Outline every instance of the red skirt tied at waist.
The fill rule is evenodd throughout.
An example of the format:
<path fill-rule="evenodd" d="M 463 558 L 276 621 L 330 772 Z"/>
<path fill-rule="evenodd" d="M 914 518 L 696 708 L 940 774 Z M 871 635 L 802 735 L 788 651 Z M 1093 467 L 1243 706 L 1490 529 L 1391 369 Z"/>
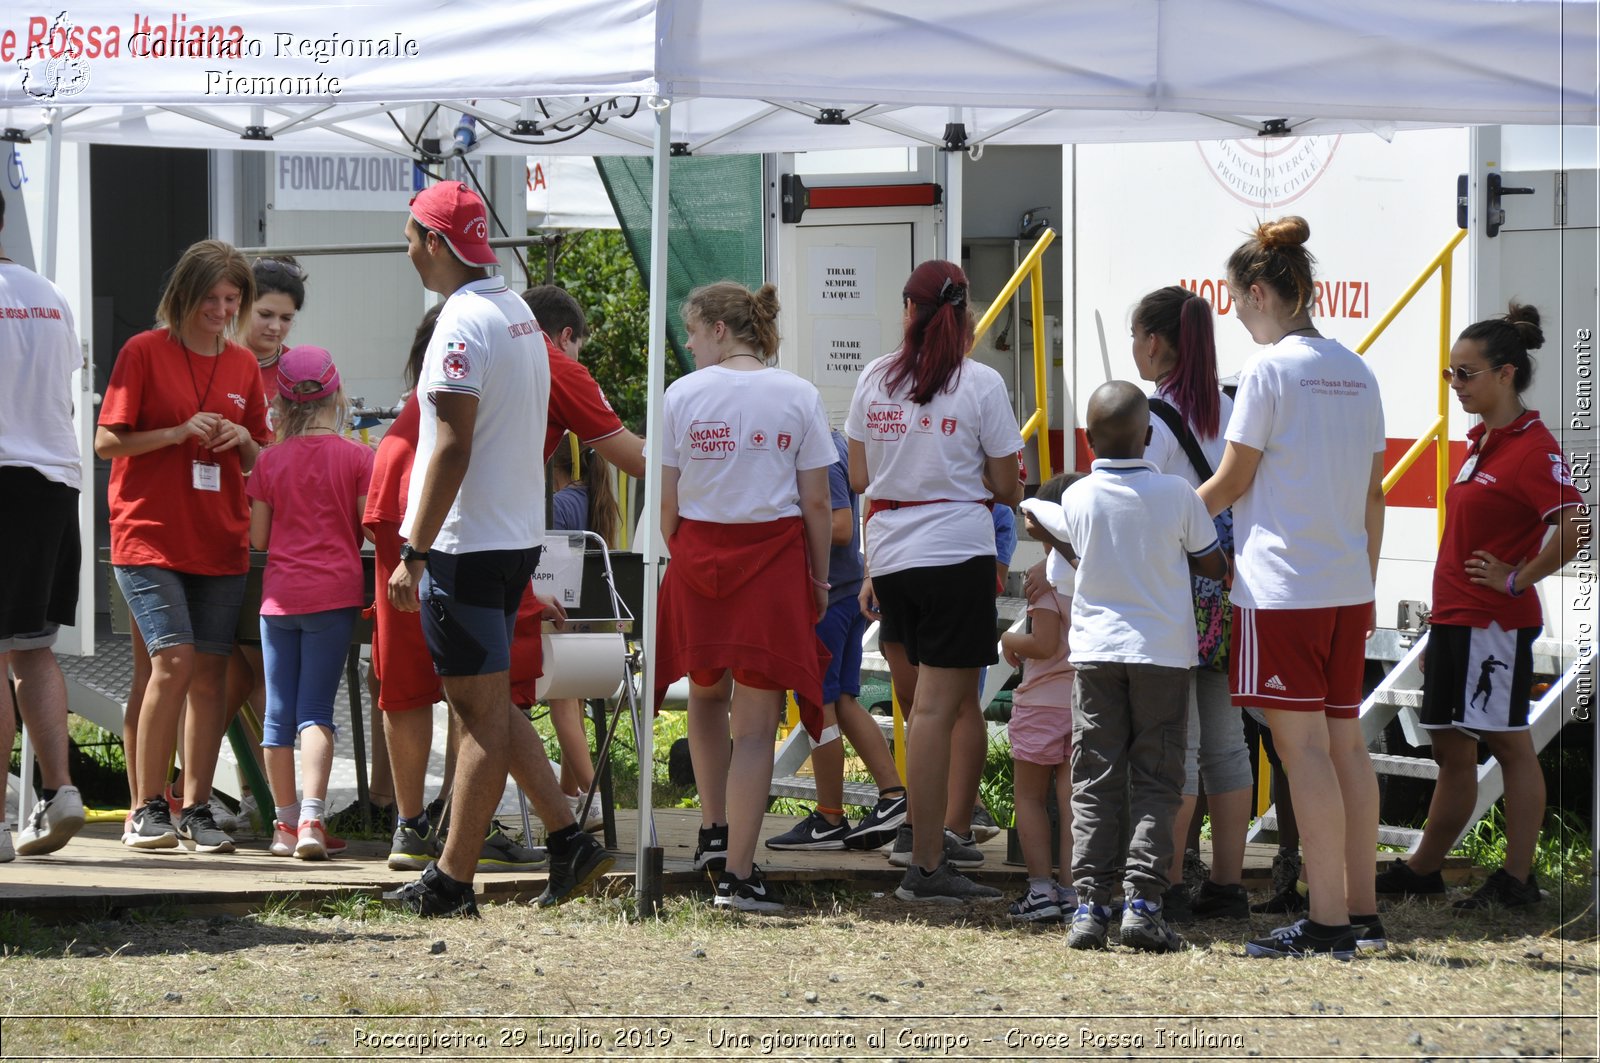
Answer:
<path fill-rule="evenodd" d="M 670 539 L 671 560 L 662 583 L 655 634 L 657 708 L 671 683 L 693 671 L 734 669 L 758 673 L 796 693 L 804 726 L 814 739 L 821 734 L 821 681 L 830 656 L 815 633 L 816 616 L 802 518 L 793 517 L 755 524 L 727 524 L 683 519 Z"/>

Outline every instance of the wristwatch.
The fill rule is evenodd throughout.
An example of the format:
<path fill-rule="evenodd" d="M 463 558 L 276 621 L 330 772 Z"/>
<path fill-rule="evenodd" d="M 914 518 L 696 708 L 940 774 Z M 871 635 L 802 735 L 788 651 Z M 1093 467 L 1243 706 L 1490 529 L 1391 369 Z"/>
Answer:
<path fill-rule="evenodd" d="M 408 543 L 401 546 L 399 553 L 399 557 L 402 562 L 419 561 L 426 562 L 429 556 L 428 552 L 416 550 Z"/>

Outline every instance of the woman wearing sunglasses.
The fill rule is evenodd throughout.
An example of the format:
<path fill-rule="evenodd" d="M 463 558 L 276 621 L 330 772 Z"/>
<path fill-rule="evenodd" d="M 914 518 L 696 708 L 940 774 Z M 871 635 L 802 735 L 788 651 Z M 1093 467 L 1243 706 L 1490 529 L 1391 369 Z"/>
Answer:
<path fill-rule="evenodd" d="M 1545 781 L 1528 731 L 1533 643 L 1542 630 L 1541 606 L 1533 585 L 1572 559 L 1588 529 L 1586 511 L 1559 444 L 1534 411 L 1525 408 L 1520 397 L 1532 381 L 1533 366 L 1528 352 L 1544 344 L 1538 310 L 1513 303 L 1507 314 L 1468 326 L 1455 343 L 1444 376 L 1464 411 L 1482 418 L 1469 432 L 1470 452 L 1445 496 L 1446 521 L 1435 570 L 1421 722 L 1429 731 L 1439 775 L 1421 842 L 1408 860 L 1396 859 L 1376 880 L 1380 894 L 1443 894 L 1442 861 L 1468 820 L 1477 798 L 1478 743 L 1482 739 L 1501 766 L 1505 785 L 1506 861 L 1475 894 L 1456 903 L 1458 910 L 1531 905 L 1542 899 L 1531 862 L 1545 811 Z"/>

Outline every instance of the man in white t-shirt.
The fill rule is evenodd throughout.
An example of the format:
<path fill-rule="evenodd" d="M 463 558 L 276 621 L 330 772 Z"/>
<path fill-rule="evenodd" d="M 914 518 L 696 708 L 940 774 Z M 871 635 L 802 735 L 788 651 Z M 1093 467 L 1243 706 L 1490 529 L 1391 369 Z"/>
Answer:
<path fill-rule="evenodd" d="M 530 726 L 513 708 L 510 691 L 510 647 L 518 605 L 535 568 L 544 530 L 542 458 L 550 385 L 549 364 L 543 334 L 523 300 L 487 270 L 496 265 L 482 200 L 459 182 L 447 180 L 415 196 L 405 230 L 409 257 L 428 290 L 447 296 L 424 359 L 417 390 L 422 398 L 417 447 L 402 533 L 406 541 L 386 592 L 396 609 L 421 612 L 424 634 L 452 708 L 462 722 L 451 831 L 439 859 L 426 867 L 420 879 L 387 896 L 420 915 L 476 915 L 472 883 L 485 837 L 512 763 L 534 767 L 529 778 L 518 772 L 549 831 L 551 873 L 541 904 L 556 904 L 608 869 L 614 860 L 572 821 L 571 811 Z"/>
<path fill-rule="evenodd" d="M 78 503 L 83 463 L 75 430 L 71 376 L 83 359 L 68 302 L 51 282 L 8 258 L 0 245 L 0 399 L 6 406 L 0 417 L 0 497 L 14 517 L 0 527 L 0 672 L 0 749 L 10 751 L 15 735 L 15 710 L 19 707 L 38 755 L 43 783 L 38 802 L 23 820 L 15 848 L 5 816 L 6 778 L 0 773 L 0 863 L 21 855 L 41 855 L 62 848 L 85 823 L 82 801 L 68 774 L 67 691 L 52 649 L 60 626 L 75 622 L 80 558 Z M 17 679 L 17 706 L 13 708 L 9 675 Z M 0 194 L 0 230 L 4 223 L 5 197 Z"/>

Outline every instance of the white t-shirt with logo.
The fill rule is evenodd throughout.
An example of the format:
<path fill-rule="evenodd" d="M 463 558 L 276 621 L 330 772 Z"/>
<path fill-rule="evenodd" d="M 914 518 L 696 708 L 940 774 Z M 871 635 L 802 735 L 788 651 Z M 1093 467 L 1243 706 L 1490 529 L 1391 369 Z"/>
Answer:
<path fill-rule="evenodd" d="M 80 446 L 75 428 L 71 373 L 81 366 L 83 357 L 69 305 L 55 284 L 19 264 L 0 262 L 0 405 L 0 466 L 31 467 L 50 480 L 81 489 L 82 469 Z"/>
<path fill-rule="evenodd" d="M 817 388 L 794 374 L 774 367 L 746 372 L 712 364 L 678 379 L 664 392 L 663 409 L 666 427 L 663 465 L 679 469 L 678 512 L 683 518 L 727 524 L 768 522 L 801 514 L 795 472 L 825 468 L 838 460 Z"/>
<path fill-rule="evenodd" d="M 1162 472 L 1182 477 L 1197 489 L 1202 483 L 1177 437 L 1161 418 L 1152 413 L 1150 417 L 1151 437 L 1144 457 Z M 1233 401 L 1225 394 L 1219 392 L 1218 431 L 1213 437 L 1202 437 L 1195 433 L 1196 441 L 1214 473 L 1220 465 L 1226 448 L 1226 432 L 1233 410 Z M 1163 399 L 1183 416 L 1184 410 L 1171 396 L 1157 396 Z"/>
<path fill-rule="evenodd" d="M 1243 368 L 1226 439 L 1263 452 L 1252 483 L 1234 506 L 1237 576 L 1231 592 L 1234 604 L 1259 609 L 1308 609 L 1363 604 L 1374 597 L 1365 528 L 1365 508 L 1374 455 L 1385 452 L 1385 428 L 1378 383 L 1365 361 L 1332 339 L 1289 336 L 1252 358 Z"/>
<path fill-rule="evenodd" d="M 1217 546 L 1214 524 L 1194 489 L 1179 477 L 1160 473 L 1151 462 L 1138 459 L 1096 459 L 1089 474 L 1066 489 L 1061 505 L 1068 541 L 1080 557 L 1071 589 L 1070 663 L 1114 661 L 1187 668 L 1199 663 L 1188 557 L 1203 555 Z"/>
<path fill-rule="evenodd" d="M 870 477 L 868 492 L 874 499 L 901 501 L 948 500 L 931 504 L 877 512 L 866 527 L 866 552 L 869 575 L 960 563 L 976 556 L 993 556 L 996 552 L 992 514 L 982 503 L 992 497 L 982 478 L 987 458 L 1016 454 L 1024 446 L 1003 378 L 993 368 L 966 358 L 953 387 L 919 406 L 903 395 L 890 395 L 883 385 L 893 355 L 875 360 L 866 367 L 857 385 L 846 424 L 846 436 L 864 444 Z"/>
<path fill-rule="evenodd" d="M 544 531 L 543 447 L 550 387 L 550 369 L 544 336 L 524 300 L 511 292 L 501 277 L 492 276 L 463 285 L 444 303 L 423 361 L 419 385 L 421 401 L 417 444 L 401 535 L 410 536 L 439 432 L 434 398 L 441 393 L 471 395 L 478 399 L 469 467 L 450 510 L 431 546 L 447 553 L 525 549 L 541 544 Z"/>

